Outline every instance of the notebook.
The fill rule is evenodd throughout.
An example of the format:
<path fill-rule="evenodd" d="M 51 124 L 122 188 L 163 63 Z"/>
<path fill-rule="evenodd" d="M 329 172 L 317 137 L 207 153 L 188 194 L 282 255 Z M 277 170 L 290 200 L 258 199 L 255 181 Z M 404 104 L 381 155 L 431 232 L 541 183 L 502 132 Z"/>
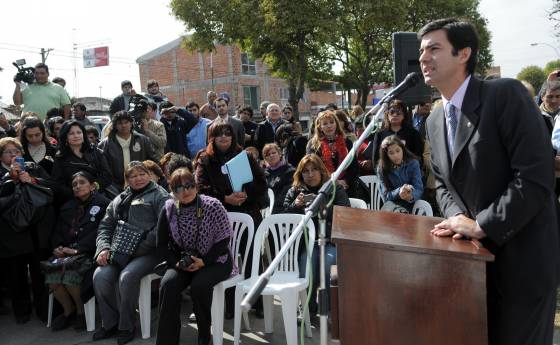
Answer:
<path fill-rule="evenodd" d="M 253 177 L 248 157 L 247 152 L 243 150 L 237 155 L 227 162 L 222 166 L 222 173 L 227 174 L 232 188 L 233 192 L 241 192 L 244 184 L 253 181 Z"/>

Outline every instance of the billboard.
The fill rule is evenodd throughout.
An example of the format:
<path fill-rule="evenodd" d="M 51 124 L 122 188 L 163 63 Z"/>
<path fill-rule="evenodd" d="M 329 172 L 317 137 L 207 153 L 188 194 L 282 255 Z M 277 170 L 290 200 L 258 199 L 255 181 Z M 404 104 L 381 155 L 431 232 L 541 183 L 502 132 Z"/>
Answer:
<path fill-rule="evenodd" d="M 108 47 L 106 46 L 104 47 L 89 48 L 83 50 L 83 58 L 84 68 L 88 68 L 104 66 L 109 66 L 109 58 Z"/>

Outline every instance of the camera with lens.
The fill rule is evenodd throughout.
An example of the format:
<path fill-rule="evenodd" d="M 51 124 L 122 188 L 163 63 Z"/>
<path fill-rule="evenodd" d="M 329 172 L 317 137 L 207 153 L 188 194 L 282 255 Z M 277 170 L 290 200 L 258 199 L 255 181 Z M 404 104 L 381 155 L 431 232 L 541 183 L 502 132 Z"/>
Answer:
<path fill-rule="evenodd" d="M 186 269 L 188 267 L 194 262 L 192 258 L 190 257 L 193 256 L 198 257 L 198 254 L 194 251 L 188 251 L 186 250 L 181 252 L 180 259 L 178 262 L 178 267 L 182 269 Z"/>
<path fill-rule="evenodd" d="M 18 82 L 22 82 L 22 81 L 28 84 L 30 84 L 34 83 L 35 79 L 34 73 L 35 69 L 32 67 L 24 67 L 26 63 L 25 59 L 19 59 L 12 63 L 17 69 L 18 71 L 14 77 L 14 81 Z"/>
<path fill-rule="evenodd" d="M 133 126 L 136 131 L 143 132 L 142 127 L 142 123 L 146 116 L 146 112 L 148 107 L 149 100 L 144 96 L 137 94 L 132 96 L 129 102 L 129 113 L 133 119 Z"/>

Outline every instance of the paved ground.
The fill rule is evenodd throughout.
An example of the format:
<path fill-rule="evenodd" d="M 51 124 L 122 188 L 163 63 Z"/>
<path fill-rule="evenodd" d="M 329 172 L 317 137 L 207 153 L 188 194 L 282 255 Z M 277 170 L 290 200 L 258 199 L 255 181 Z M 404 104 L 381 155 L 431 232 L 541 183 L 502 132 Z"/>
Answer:
<path fill-rule="evenodd" d="M 15 323 L 12 315 L 1 315 L 0 320 L 0 345 L 71 345 L 84 344 L 107 345 L 116 345 L 116 340 L 112 339 L 96 342 L 91 341 L 92 333 L 84 332 L 78 332 L 72 329 L 54 332 L 47 328 L 44 323 L 34 317 L 28 324 L 20 325 Z M 275 307 L 274 334 L 264 334 L 264 320 L 258 319 L 250 314 L 251 327 L 255 332 L 242 331 L 241 341 L 245 345 L 275 344 L 280 345 L 286 344 L 281 310 L 278 304 Z M 180 344 L 197 344 L 196 325 L 187 322 L 187 315 L 192 311 L 192 306 L 188 301 L 183 304 L 183 318 Z M 140 337 L 139 322 L 135 338 L 131 345 L 151 345 L 155 343 L 155 326 L 157 322 L 156 309 L 152 309 L 152 338 L 144 340 Z M 224 327 L 224 345 L 233 345 L 233 320 L 225 320 Z M 313 337 L 305 339 L 305 345 L 319 345 L 319 331 L 318 326 L 312 326 Z M 339 341 L 331 341 L 329 345 L 338 345 Z M 99 326 L 99 316 L 97 312 L 96 317 Z"/>

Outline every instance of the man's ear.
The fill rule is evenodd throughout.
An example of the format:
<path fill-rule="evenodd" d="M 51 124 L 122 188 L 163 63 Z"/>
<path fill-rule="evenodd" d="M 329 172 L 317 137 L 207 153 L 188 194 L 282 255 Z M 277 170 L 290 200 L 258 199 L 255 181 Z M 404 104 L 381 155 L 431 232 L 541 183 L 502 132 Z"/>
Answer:
<path fill-rule="evenodd" d="M 460 50 L 459 50 L 458 54 L 461 62 L 466 64 L 469 59 L 471 55 L 472 51 L 471 47 L 466 47 Z"/>

